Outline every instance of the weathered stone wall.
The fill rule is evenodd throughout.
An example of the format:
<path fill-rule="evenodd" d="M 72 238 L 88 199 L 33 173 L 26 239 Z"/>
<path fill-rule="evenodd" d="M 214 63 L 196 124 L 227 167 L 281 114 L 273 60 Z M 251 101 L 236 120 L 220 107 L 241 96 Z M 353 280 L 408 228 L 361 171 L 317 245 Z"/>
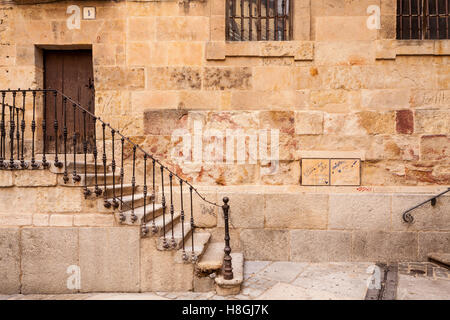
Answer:
<path fill-rule="evenodd" d="M 187 129 L 192 135 L 196 120 L 207 130 L 241 129 L 244 135 L 263 129 L 279 129 L 280 168 L 272 175 L 267 173 L 268 162 L 244 163 L 172 164 L 178 172 L 198 185 L 227 186 L 208 193 L 213 201 L 231 193 L 232 223 L 232 239 L 235 250 L 241 248 L 249 259 L 299 260 L 422 260 L 430 250 L 449 250 L 448 197 L 443 198 L 440 208 L 426 208 L 418 214 L 415 225 L 409 227 L 401 223 L 401 210 L 416 204 L 426 195 L 437 194 L 437 185 L 450 185 L 450 41 L 395 41 L 396 0 L 295 0 L 294 41 L 228 43 L 224 41 L 224 0 L 191 1 L 189 5 L 169 0 L 144 2 L 75 1 L 35 5 L 0 5 L 0 88 L 43 87 L 42 49 L 92 47 L 96 90 L 96 113 L 155 155 L 172 162 L 173 149 L 180 150 L 181 136 L 172 137 L 174 129 Z M 348 155 L 362 159 L 362 189 L 325 187 L 321 188 L 300 187 L 300 160 L 305 154 L 329 157 Z M 68 5 L 97 6 L 97 20 L 81 20 L 81 29 L 69 30 L 66 25 Z M 15 184 L 7 171 L 0 181 L 11 184 L 10 197 L 36 199 L 36 190 Z M 369 30 L 366 26 L 368 5 L 381 7 L 381 30 Z M 69 218 L 56 218 L 64 204 L 39 201 L 35 206 L 54 206 L 48 217 L 39 217 L 47 226 Z M 207 207 L 198 207 L 205 214 L 200 226 L 213 227 L 217 220 Z M 224 237 L 219 214 L 219 227 L 212 237 L 219 242 Z M 34 217 L 28 215 L 20 225 L 32 225 Z"/>
<path fill-rule="evenodd" d="M 60 46 L 71 48 L 92 46 L 95 72 L 97 114 L 159 155 L 169 157 L 174 146 L 180 143 L 179 139 L 170 139 L 174 128 L 181 127 L 191 129 L 193 120 L 201 121 L 205 129 L 242 129 L 246 132 L 266 128 L 279 129 L 281 170 L 271 177 L 264 174 L 266 163 L 222 164 L 178 168 L 181 172 L 198 183 L 224 185 L 249 184 L 299 184 L 301 151 L 326 151 L 329 157 L 340 151 L 356 151 L 364 160 L 362 166 L 362 185 L 415 185 L 448 184 L 450 178 L 449 167 L 449 41 L 400 42 L 395 40 L 395 1 L 332 1 L 295 0 L 293 41 L 283 43 L 263 42 L 225 43 L 224 38 L 224 0 L 205 1 L 193 1 L 188 5 L 174 1 L 128 2 L 63 2 L 35 5 L 2 5 L 0 30 L 1 48 L 0 67 L 2 88 L 42 87 L 42 49 Z M 66 22 L 70 15 L 65 12 L 71 4 L 97 7 L 97 20 L 81 20 L 80 29 L 68 29 Z M 366 26 L 368 5 L 378 5 L 381 9 L 381 30 L 369 30 Z"/>

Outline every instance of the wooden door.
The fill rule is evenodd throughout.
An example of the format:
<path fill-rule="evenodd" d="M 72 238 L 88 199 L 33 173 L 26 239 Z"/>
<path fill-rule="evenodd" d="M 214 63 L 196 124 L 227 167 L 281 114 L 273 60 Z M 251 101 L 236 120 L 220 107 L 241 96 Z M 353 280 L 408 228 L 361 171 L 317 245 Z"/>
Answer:
<path fill-rule="evenodd" d="M 95 96 L 93 82 L 93 75 L 92 54 L 91 50 L 62 50 L 56 51 L 50 50 L 44 52 L 44 84 L 46 89 L 56 89 L 78 102 L 85 108 L 93 114 L 95 114 Z M 74 129 L 77 135 L 76 153 L 83 153 L 83 142 L 85 138 L 88 142 L 88 152 L 91 152 L 93 144 L 95 140 L 95 130 L 94 123 L 91 117 L 86 116 L 86 134 L 85 136 L 83 113 L 77 108 L 74 116 L 72 104 L 69 101 L 66 106 L 66 122 L 68 131 L 67 146 L 68 152 L 73 152 L 73 144 L 72 140 Z M 46 115 L 47 131 L 46 148 L 49 153 L 55 151 L 55 131 L 53 126 L 55 117 L 55 100 L 53 94 L 48 93 L 46 99 Z M 58 123 L 58 153 L 63 153 L 64 149 L 63 145 L 64 111 L 62 97 L 58 94 L 56 104 L 56 111 Z"/>

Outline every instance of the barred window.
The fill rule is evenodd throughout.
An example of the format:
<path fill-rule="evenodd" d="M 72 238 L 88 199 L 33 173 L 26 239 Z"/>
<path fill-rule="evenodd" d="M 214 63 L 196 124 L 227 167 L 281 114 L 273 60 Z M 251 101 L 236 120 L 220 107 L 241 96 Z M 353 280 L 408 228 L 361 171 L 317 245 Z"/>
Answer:
<path fill-rule="evenodd" d="M 293 31 L 292 24 L 292 0 L 226 0 L 226 40 L 231 41 L 274 41 L 291 40 Z"/>
<path fill-rule="evenodd" d="M 397 0 L 397 39 L 449 39 L 449 18 L 450 0 Z"/>

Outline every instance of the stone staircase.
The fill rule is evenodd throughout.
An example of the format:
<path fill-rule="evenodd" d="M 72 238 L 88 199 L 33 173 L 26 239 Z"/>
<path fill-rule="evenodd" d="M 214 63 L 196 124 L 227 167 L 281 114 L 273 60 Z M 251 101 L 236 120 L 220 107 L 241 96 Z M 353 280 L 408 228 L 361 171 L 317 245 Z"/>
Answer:
<path fill-rule="evenodd" d="M 242 253 L 231 253 L 232 258 L 234 278 L 230 280 L 225 280 L 222 274 L 224 255 L 224 242 L 211 242 L 211 233 L 207 231 L 197 231 L 190 222 L 182 221 L 182 213 L 178 210 L 173 212 L 173 217 L 170 213 L 170 205 L 166 205 L 166 213 L 160 200 L 161 194 L 157 191 L 154 196 L 150 193 L 144 196 L 142 186 L 128 183 L 121 184 L 120 176 L 116 172 L 113 178 L 111 164 L 107 165 L 105 177 L 103 164 L 98 163 L 96 168 L 93 160 L 93 155 L 87 155 L 86 174 L 84 170 L 84 162 L 76 161 L 67 161 L 67 175 L 69 179 L 65 182 L 64 175 L 65 170 L 64 166 L 60 168 L 54 167 L 52 155 L 47 155 L 48 168 L 43 170 L 42 161 L 36 161 L 39 165 L 39 169 L 27 169 L 15 172 L 25 175 L 31 171 L 48 171 L 48 174 L 57 174 L 57 186 L 66 188 L 71 190 L 69 194 L 76 192 L 83 193 L 87 207 L 97 209 L 102 213 L 112 213 L 115 218 L 115 227 L 134 227 L 141 236 L 141 263 L 149 264 L 147 269 L 140 275 L 148 278 L 141 281 L 148 285 L 141 285 L 141 291 L 192 291 L 202 292 L 214 290 L 220 295 L 236 294 L 240 292 L 240 288 L 243 281 L 243 271 L 244 259 Z M 120 197 L 121 186 L 122 188 L 122 210 L 114 200 Z M 78 182 L 71 177 L 74 169 L 81 178 Z M 98 195 L 94 192 L 96 186 L 103 192 Z M 105 205 L 105 199 L 111 206 Z M 89 194 L 84 193 L 87 187 Z M 97 168 L 97 180 L 95 173 Z"/>

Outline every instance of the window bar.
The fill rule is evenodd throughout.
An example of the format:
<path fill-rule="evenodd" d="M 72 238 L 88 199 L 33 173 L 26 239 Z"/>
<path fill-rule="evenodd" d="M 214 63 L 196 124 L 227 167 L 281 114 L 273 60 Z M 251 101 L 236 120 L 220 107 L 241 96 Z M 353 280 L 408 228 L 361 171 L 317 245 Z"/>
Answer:
<path fill-rule="evenodd" d="M 103 161 L 104 185 L 103 195 L 104 199 L 104 207 L 106 208 L 110 208 L 112 204 L 108 201 L 107 194 L 106 189 L 107 191 L 107 165 L 106 148 L 106 144 L 105 139 L 106 141 L 105 131 L 106 125 L 103 121 L 102 124 L 102 132 L 103 148 L 102 163 Z"/>
<path fill-rule="evenodd" d="M 449 34 L 449 1 L 446 1 L 445 4 L 445 12 L 446 28 L 446 39 L 450 39 Z"/>
<path fill-rule="evenodd" d="M 119 203 L 116 198 L 115 181 L 116 183 L 115 174 L 116 170 L 115 153 L 115 130 L 113 129 L 111 129 L 112 145 L 112 160 L 111 167 L 112 165 L 113 184 L 112 186 L 113 190 L 113 198 L 112 205 L 114 209 L 117 209 L 119 207 Z"/>
<path fill-rule="evenodd" d="M 83 128 L 84 134 L 83 143 L 84 163 L 84 195 L 86 199 L 91 193 L 92 192 L 88 189 L 87 182 L 87 136 L 86 131 L 87 133 L 86 124 L 86 117 L 87 113 L 86 110 L 83 110 Z"/>
<path fill-rule="evenodd" d="M 418 10 L 417 14 L 418 32 L 418 38 L 421 39 L 422 39 L 422 11 L 421 0 L 417 0 L 417 10 Z"/>
<path fill-rule="evenodd" d="M 43 168 L 47 168 L 49 165 L 49 164 L 46 159 L 46 125 L 47 127 L 46 120 L 47 108 L 46 104 L 47 100 L 47 91 L 43 91 L 43 118 L 42 122 L 43 138 L 43 149 L 42 164 Z"/>
<path fill-rule="evenodd" d="M 174 214 L 173 195 L 173 176 L 172 172 L 170 172 L 169 177 L 170 195 L 170 206 L 171 224 L 171 244 L 172 248 L 176 248 L 176 242 L 174 236 L 174 224 L 173 220 Z"/>
<path fill-rule="evenodd" d="M 68 175 L 67 158 L 67 139 L 68 135 L 67 122 L 67 99 L 65 96 L 63 99 L 63 121 L 64 125 L 63 132 L 63 137 L 64 143 L 63 141 L 64 147 L 64 171 L 63 180 L 65 184 L 67 183 L 69 179 Z M 33 117 L 34 119 L 34 114 Z"/>
<path fill-rule="evenodd" d="M 137 146 L 133 145 L 132 172 L 132 177 L 131 181 L 132 187 L 132 192 L 131 211 L 131 220 L 133 224 L 137 219 L 137 216 L 136 216 L 134 211 L 135 207 L 134 201 L 135 197 L 135 172 L 136 152 L 136 147 Z"/>
<path fill-rule="evenodd" d="M 96 123 L 97 119 L 98 118 L 94 117 L 94 144 L 93 148 L 94 164 L 94 178 L 95 182 L 94 193 L 97 195 L 95 196 L 99 196 L 102 194 L 102 190 L 98 187 L 98 174 L 97 159 L 98 155 L 97 142 L 96 135 L 97 127 Z"/>
<path fill-rule="evenodd" d="M 226 40 L 230 40 L 230 26 L 231 22 L 230 15 L 230 4 L 229 0 L 226 0 L 225 4 L 226 8 L 225 9 L 226 19 L 225 30 Z"/>
<path fill-rule="evenodd" d="M 164 167 L 161 165 L 160 169 L 161 173 L 161 181 L 162 195 L 161 199 L 163 220 L 163 247 L 167 249 L 169 246 L 169 244 L 167 242 L 165 228 L 165 222 L 166 204 L 164 192 Z"/>
<path fill-rule="evenodd" d="M 293 21 L 294 9 L 294 5 L 295 1 L 289 1 L 288 6 L 288 15 L 289 27 L 289 31 L 288 40 L 292 40 L 293 38 Z"/>
<path fill-rule="evenodd" d="M 262 40 L 261 29 L 261 10 L 262 12 L 261 5 L 261 0 L 257 0 L 257 15 L 258 13 L 257 22 L 257 40 L 260 41 Z"/>
<path fill-rule="evenodd" d="M 154 233 L 158 232 L 157 231 L 155 223 L 155 203 L 156 199 L 155 182 L 155 159 L 152 159 L 152 232 Z"/>
<path fill-rule="evenodd" d="M 10 105 L 10 162 L 9 166 L 12 170 L 13 169 L 15 168 L 14 157 L 14 136 L 15 122 L 14 118 L 15 116 L 15 102 L 16 92 L 13 91 L 12 96 L 13 94 L 13 103 L 11 107 Z"/>
<path fill-rule="evenodd" d="M 430 39 L 431 38 L 430 23 L 429 6 L 429 1 L 427 0 L 425 0 L 425 4 L 426 4 L 424 7 L 426 18 L 426 39 Z"/>
<path fill-rule="evenodd" d="M 253 11 L 252 13 L 253 5 L 253 0 L 249 0 L 248 2 L 249 18 L 249 41 L 252 41 L 253 37 L 252 31 L 253 32 L 252 28 L 253 20 Z"/>
<path fill-rule="evenodd" d="M 54 166 L 58 168 L 60 168 L 64 165 L 58 159 L 58 129 L 57 110 L 57 91 L 55 91 L 53 92 L 54 100 L 54 122 L 55 142 L 55 151 Z"/>
<path fill-rule="evenodd" d="M 399 3 L 398 14 L 398 19 L 400 35 L 400 39 L 403 39 L 403 0 L 400 0 Z"/>
<path fill-rule="evenodd" d="M 268 41 L 270 36 L 270 26 L 269 28 L 270 22 L 270 18 L 269 20 L 270 12 L 270 4 L 269 0 L 266 0 L 266 39 L 264 40 Z"/>
<path fill-rule="evenodd" d="M 192 248 L 191 255 L 191 259 L 192 263 L 195 263 L 197 259 L 194 248 L 194 227 L 193 208 L 193 188 L 194 187 L 190 186 L 190 209 L 191 213 L 190 217 L 191 233 L 191 244 Z"/>
<path fill-rule="evenodd" d="M 124 222 L 126 219 L 125 215 L 123 213 L 123 191 L 124 171 L 124 138 L 122 135 L 121 142 L 121 159 L 120 178 L 120 222 Z M 95 151 L 95 147 L 94 145 L 94 149 Z"/>
<path fill-rule="evenodd" d="M 16 112 L 16 121 L 17 119 L 16 128 L 16 136 L 17 156 L 17 160 L 20 160 L 20 124 L 19 120 L 20 112 L 20 108 L 17 107 Z M 18 166 L 16 163 L 16 168 L 18 168 Z"/>
<path fill-rule="evenodd" d="M 277 41 L 278 39 L 278 0 L 275 0 L 274 17 L 274 40 Z"/>
<path fill-rule="evenodd" d="M 435 6 L 436 14 L 436 39 L 440 39 L 440 35 L 439 18 L 439 1 L 437 0 L 435 0 L 436 8 Z"/>
<path fill-rule="evenodd" d="M 236 3 L 237 0 L 231 0 L 232 2 L 231 15 L 232 13 L 232 20 L 229 22 L 232 24 L 232 28 L 231 32 L 232 32 L 231 36 L 231 40 L 237 40 L 237 34 L 238 32 L 236 22 L 236 11 L 237 13 L 236 6 L 237 8 Z"/>
<path fill-rule="evenodd" d="M 286 0 L 282 0 L 282 16 L 283 14 L 282 22 L 282 26 L 283 30 L 282 31 L 282 40 L 286 40 Z"/>
<path fill-rule="evenodd" d="M 244 0 L 241 0 L 241 6 L 240 4 L 241 14 L 241 27 L 240 40 L 242 41 L 246 40 L 244 38 L 244 13 L 245 15 L 244 10 Z"/>
<path fill-rule="evenodd" d="M 72 178 L 74 182 L 78 182 L 82 179 L 81 178 L 77 173 L 76 156 L 77 139 L 76 128 L 76 120 L 75 122 L 76 116 L 76 105 L 77 104 L 73 103 L 73 149 L 73 175 L 72 173 L 73 178 Z"/>
<path fill-rule="evenodd" d="M 21 131 L 22 134 L 21 139 L 22 137 L 21 144 L 21 152 L 20 165 L 22 169 L 24 169 L 28 167 L 28 164 L 25 162 L 24 157 L 24 140 L 25 124 L 25 120 L 26 100 L 26 92 L 25 90 L 22 92 L 23 96 L 23 103 L 22 112 Z"/>
<path fill-rule="evenodd" d="M 412 0 L 410 0 L 408 1 L 409 5 L 409 39 L 410 39 L 414 38 L 412 36 Z"/>
<path fill-rule="evenodd" d="M 185 262 L 188 258 L 185 250 L 185 236 L 184 223 L 185 219 L 184 212 L 183 193 L 183 180 L 181 179 L 179 180 L 180 186 L 180 194 L 181 200 L 180 209 L 180 215 L 182 231 L 182 258 Z"/>
<path fill-rule="evenodd" d="M 141 227 L 141 231 L 144 236 L 148 234 L 148 229 L 146 226 L 146 220 L 147 222 L 146 215 L 146 209 L 147 189 L 147 164 L 147 155 L 148 154 L 144 153 L 144 182 L 143 191 L 144 203 L 143 208 L 144 212 L 143 213 L 143 217 Z"/>
<path fill-rule="evenodd" d="M 2 91 L 2 113 L 0 125 L 0 133 L 1 137 L 0 144 L 0 167 L 1 169 L 4 165 L 5 155 L 4 156 L 5 150 L 5 139 L 6 135 L 5 130 L 5 100 L 6 92 Z"/>

